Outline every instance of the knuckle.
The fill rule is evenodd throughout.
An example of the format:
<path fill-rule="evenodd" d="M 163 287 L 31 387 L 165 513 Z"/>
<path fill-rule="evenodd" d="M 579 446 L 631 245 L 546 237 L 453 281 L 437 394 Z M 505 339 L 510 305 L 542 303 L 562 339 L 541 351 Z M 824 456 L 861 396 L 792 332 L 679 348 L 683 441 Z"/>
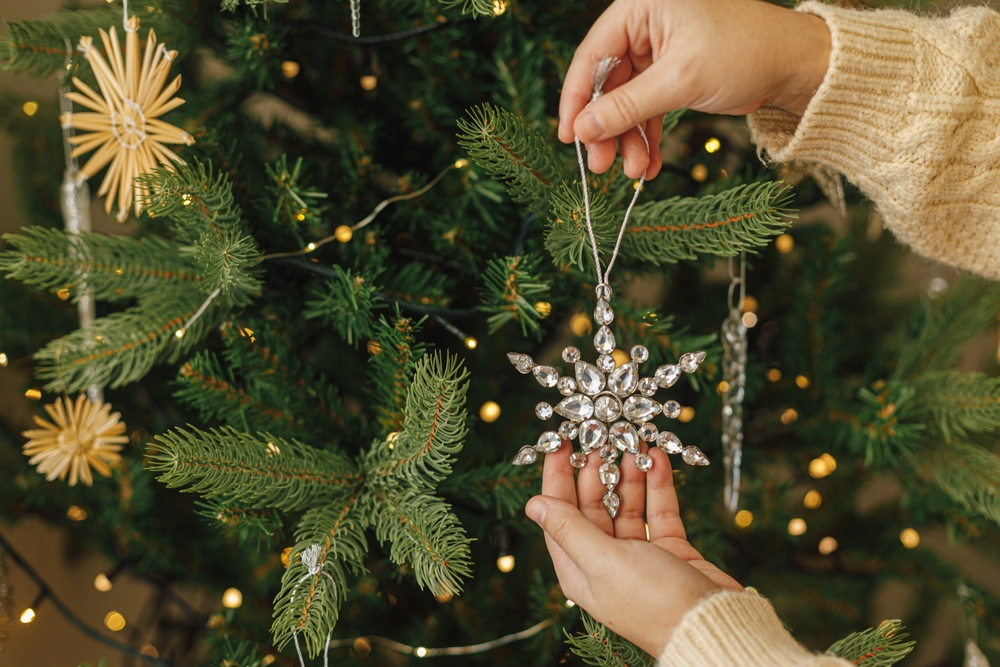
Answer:
<path fill-rule="evenodd" d="M 628 90 L 620 89 L 609 94 L 611 106 L 613 113 L 617 115 L 617 120 L 623 123 L 634 123 L 639 117 L 639 110 L 636 102 Z"/>

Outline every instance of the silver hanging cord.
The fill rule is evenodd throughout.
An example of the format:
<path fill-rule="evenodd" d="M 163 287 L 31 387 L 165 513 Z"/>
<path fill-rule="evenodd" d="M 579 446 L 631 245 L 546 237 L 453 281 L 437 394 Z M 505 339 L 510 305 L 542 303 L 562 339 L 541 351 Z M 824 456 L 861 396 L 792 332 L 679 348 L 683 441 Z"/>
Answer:
<path fill-rule="evenodd" d="M 742 314 L 746 292 L 746 270 L 745 253 L 741 253 L 738 272 L 733 258 L 729 258 L 729 270 L 730 282 L 727 303 L 729 307 L 729 314 L 722 326 L 722 340 L 723 350 L 722 373 L 725 390 L 721 392 L 722 404 L 722 440 L 725 472 L 724 505 L 730 514 L 735 514 L 739 507 L 743 437 L 743 406 L 745 398 L 746 369 L 748 349 L 747 328 L 742 319 Z"/>
<path fill-rule="evenodd" d="M 584 204 L 585 222 L 592 248 L 597 276 L 598 284 L 609 284 L 610 273 L 617 258 L 630 215 L 636 203 L 645 181 L 646 175 L 645 170 L 640 178 L 634 194 L 624 216 L 623 222 L 619 231 L 616 243 L 606 269 L 602 272 L 597 243 L 592 226 L 586 168 L 583 156 L 581 143 L 578 137 L 574 137 L 583 194 Z M 620 63 L 619 59 L 606 56 L 597 63 L 594 70 L 593 92 L 591 103 L 603 94 L 603 87 L 611 73 Z M 648 153 L 650 150 L 649 142 L 643 127 L 636 125 L 645 145 Z"/>
<path fill-rule="evenodd" d="M 741 252 L 740 257 L 739 274 L 737 277 L 734 265 L 734 259 L 730 256 L 728 263 L 730 282 L 728 294 L 728 302 L 730 311 L 742 312 L 745 302 L 746 289 L 745 285 L 746 273 L 745 252 Z M 737 287 L 739 291 L 737 303 L 733 304 L 733 299 L 736 294 Z"/>

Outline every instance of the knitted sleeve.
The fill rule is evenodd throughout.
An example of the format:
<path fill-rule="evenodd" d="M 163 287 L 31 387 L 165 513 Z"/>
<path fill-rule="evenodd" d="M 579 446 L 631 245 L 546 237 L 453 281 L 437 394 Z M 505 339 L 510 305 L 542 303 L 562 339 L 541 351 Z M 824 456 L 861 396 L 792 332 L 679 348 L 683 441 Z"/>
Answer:
<path fill-rule="evenodd" d="M 803 160 L 821 163 L 842 173 L 876 204 L 890 230 L 917 253 L 993 279 L 1000 279 L 1000 14 L 981 6 L 958 9 L 948 18 L 927 18 L 896 10 L 847 10 L 812 1 L 801 4 L 798 9 L 824 18 L 831 32 L 832 48 L 829 70 L 802 118 L 769 106 L 748 116 L 753 141 L 775 161 Z"/>
<path fill-rule="evenodd" d="M 770 603 L 763 597 L 749 593 L 727 591 L 715 594 L 703 600 L 686 614 L 676 629 L 659 659 L 658 667 L 852 667 L 852 663 L 837 657 L 813 654 L 796 642 L 782 624 Z"/>

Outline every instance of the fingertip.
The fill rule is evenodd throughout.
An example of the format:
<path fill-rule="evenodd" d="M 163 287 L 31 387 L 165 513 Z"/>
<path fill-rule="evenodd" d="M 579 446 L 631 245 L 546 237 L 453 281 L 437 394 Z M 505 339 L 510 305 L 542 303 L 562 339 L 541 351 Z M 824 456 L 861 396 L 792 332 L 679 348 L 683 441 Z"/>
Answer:
<path fill-rule="evenodd" d="M 583 142 L 588 145 L 607 139 L 606 135 L 604 119 L 597 113 L 588 109 L 584 109 L 576 118 L 573 124 L 573 130 L 576 136 Z"/>
<path fill-rule="evenodd" d="M 547 504 L 545 498 L 539 495 L 531 498 L 526 505 L 525 510 L 526 516 L 535 522 L 540 526 L 543 526 L 545 515 L 547 511 Z"/>

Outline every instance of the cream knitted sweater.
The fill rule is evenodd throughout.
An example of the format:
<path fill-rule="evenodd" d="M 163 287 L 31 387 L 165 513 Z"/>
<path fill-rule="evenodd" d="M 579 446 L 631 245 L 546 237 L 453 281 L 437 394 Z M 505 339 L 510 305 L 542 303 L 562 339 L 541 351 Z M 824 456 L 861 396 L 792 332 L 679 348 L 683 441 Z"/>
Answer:
<path fill-rule="evenodd" d="M 1000 279 L 1000 14 L 982 7 L 959 8 L 949 18 L 931 19 L 896 10 L 873 11 L 847 10 L 816 2 L 805 2 L 798 9 L 824 18 L 831 32 L 832 48 L 829 70 L 802 118 L 767 106 L 748 117 L 753 142 L 774 161 L 804 160 L 821 163 L 842 173 L 876 204 L 890 230 L 917 253 L 993 279 Z M 724 592 L 708 597 L 687 613 L 660 657 L 659 667 L 848 667 L 851 663 L 838 658 L 812 654 L 790 637 L 766 599 L 748 593 Z"/>
<path fill-rule="evenodd" d="M 896 10 L 847 10 L 816 2 L 805 2 L 798 9 L 824 18 L 832 34 L 832 51 L 828 73 L 802 118 L 768 106 L 748 117 L 753 141 L 775 161 L 803 160 L 821 163 L 843 174 L 875 203 L 890 230 L 917 253 L 993 279 L 1000 279 L 1000 14 L 983 7 L 958 8 L 949 18 L 931 19 Z"/>

